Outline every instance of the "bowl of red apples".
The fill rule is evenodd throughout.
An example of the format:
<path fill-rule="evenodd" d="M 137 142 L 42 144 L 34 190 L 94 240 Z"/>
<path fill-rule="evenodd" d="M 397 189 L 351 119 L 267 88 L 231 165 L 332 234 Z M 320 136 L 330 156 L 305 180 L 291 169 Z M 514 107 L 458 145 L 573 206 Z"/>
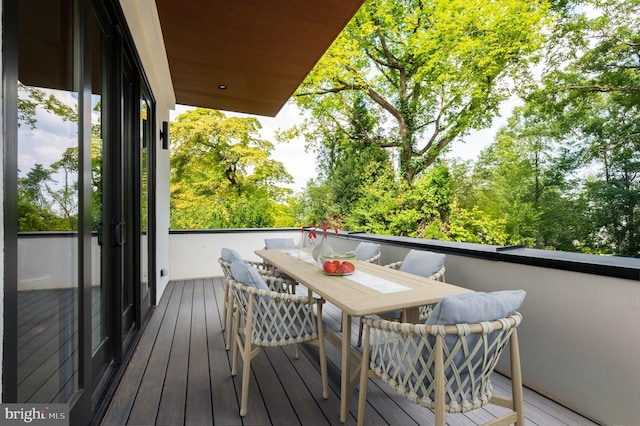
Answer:
<path fill-rule="evenodd" d="M 323 273 L 334 276 L 340 276 L 351 275 L 356 269 L 357 257 L 353 251 L 340 254 L 334 254 L 320 255 L 318 263 Z"/>

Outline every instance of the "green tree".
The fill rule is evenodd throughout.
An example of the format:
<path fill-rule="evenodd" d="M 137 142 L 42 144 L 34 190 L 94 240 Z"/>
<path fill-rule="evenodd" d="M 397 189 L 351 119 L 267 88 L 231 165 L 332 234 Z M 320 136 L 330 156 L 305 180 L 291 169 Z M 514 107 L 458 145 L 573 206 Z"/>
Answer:
<path fill-rule="evenodd" d="M 579 248 L 584 251 L 639 255 L 638 214 L 639 187 L 638 180 L 640 141 L 640 4 L 637 0 L 594 0 L 568 3 L 553 25 L 541 82 L 526 96 L 527 108 L 545 126 L 554 130 L 556 140 L 560 142 L 573 161 L 577 160 L 574 183 L 577 189 L 571 194 L 573 201 L 582 207 L 583 222 L 591 226 L 574 226 L 571 232 L 565 228 L 565 235 L 573 234 Z"/>
<path fill-rule="evenodd" d="M 276 205 L 286 203 L 291 190 L 279 187 L 277 183 L 289 183 L 292 179 L 281 163 L 269 158 L 274 144 L 256 137 L 261 124 L 254 118 L 226 117 L 222 112 L 204 109 L 195 109 L 182 114 L 172 123 L 173 150 L 171 160 L 171 228 L 201 228 L 270 227 L 275 223 L 275 217 L 284 211 Z M 279 218 L 279 224 L 288 223 L 283 218 Z M 290 225 L 295 225 L 295 219 L 289 218 Z"/>
<path fill-rule="evenodd" d="M 625 255 L 640 256 L 640 129 L 638 112 L 631 114 L 617 103 L 608 102 L 598 110 L 599 117 L 589 117 L 587 122 L 592 125 L 584 127 L 581 133 L 588 143 L 585 161 L 593 171 L 587 180 L 582 195 L 589 207 L 588 218 L 597 227 L 592 232 L 588 246 L 597 251 Z"/>
<path fill-rule="evenodd" d="M 447 239 L 447 235 L 443 225 L 447 219 L 450 207 L 451 182 L 447 167 L 441 164 L 432 168 L 417 180 L 411 188 L 406 182 L 397 180 L 390 164 L 385 168 L 377 171 L 378 177 L 368 185 L 363 186 L 361 196 L 357 201 L 345 221 L 350 230 L 371 232 L 392 235 Z"/>
<path fill-rule="evenodd" d="M 531 247 L 573 250 L 573 240 L 579 237 L 577 224 L 585 219 L 575 205 L 575 199 L 569 190 L 574 186 L 571 179 L 576 167 L 576 157 L 562 147 L 561 141 L 556 138 L 555 130 L 528 108 L 516 108 L 515 113 L 498 133 L 494 142 L 481 153 L 474 170 L 475 194 L 464 199 L 462 206 L 468 209 L 476 206 L 492 218 L 504 220 L 509 244 L 524 244 Z"/>
<path fill-rule="evenodd" d="M 18 178 L 18 196 L 21 201 L 33 205 L 36 209 L 43 210 L 49 210 L 51 207 L 51 201 L 47 198 L 46 187 L 46 183 L 51 180 L 51 171 L 46 169 L 40 164 L 36 164 L 27 174 L 24 178 Z"/>
<path fill-rule="evenodd" d="M 364 4 L 297 91 L 294 102 L 310 116 L 301 130 L 309 143 L 330 143 L 335 140 L 322 135 L 341 133 L 351 140 L 397 150 L 401 176 L 410 183 L 432 164 L 451 142 L 472 130 L 487 127 L 497 113 L 499 104 L 511 95 L 510 82 L 519 81 L 528 74 L 528 68 L 543 40 L 541 33 L 548 11 L 547 3 L 524 0 L 485 1 L 481 0 L 369 0 Z M 367 110 L 364 116 L 357 108 Z"/>
<path fill-rule="evenodd" d="M 62 217 L 67 219 L 69 225 L 69 229 L 77 229 L 78 197 L 78 173 L 79 169 L 78 156 L 78 148 L 67 148 L 63 154 L 61 159 L 51 165 L 51 173 L 60 175 L 63 180 L 58 188 L 54 188 L 45 183 L 48 192 L 54 202 L 54 207 Z"/>

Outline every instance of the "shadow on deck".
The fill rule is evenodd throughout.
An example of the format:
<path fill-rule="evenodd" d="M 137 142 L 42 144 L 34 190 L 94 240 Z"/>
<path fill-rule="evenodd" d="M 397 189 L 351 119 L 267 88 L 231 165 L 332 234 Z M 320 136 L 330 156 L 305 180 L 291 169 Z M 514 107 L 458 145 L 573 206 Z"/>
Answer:
<path fill-rule="evenodd" d="M 130 364 L 103 421 L 103 425 L 179 425 L 186 424 L 209 425 L 339 425 L 340 351 L 331 344 L 327 344 L 330 395 L 328 400 L 323 400 L 317 346 L 302 345 L 300 359 L 294 359 L 294 347 L 270 348 L 252 360 L 248 415 L 242 419 L 239 414 L 241 363 L 237 377 L 231 378 L 231 352 L 224 349 L 224 333 L 221 329 L 223 290 L 222 277 L 171 282 L 146 327 Z M 367 398 L 366 424 L 377 425 L 434 425 L 434 416 L 431 411 L 413 404 L 398 395 L 387 385 L 379 381 L 370 381 Z M 525 389 L 525 416 L 527 425 L 596 425 L 587 419 L 532 391 Z M 447 415 L 449 425 L 476 425 L 490 420 L 505 412 L 500 407 L 491 406 L 466 414 Z M 340 328 L 340 311 L 330 304 L 325 304 L 323 318 L 327 327 Z M 493 379 L 494 393 L 506 395 L 510 392 L 510 379 L 496 373 Z M 346 424 L 355 425 L 357 416 L 357 390 L 351 398 L 350 414 Z M 358 327 L 354 322 L 352 340 L 355 345 Z"/>

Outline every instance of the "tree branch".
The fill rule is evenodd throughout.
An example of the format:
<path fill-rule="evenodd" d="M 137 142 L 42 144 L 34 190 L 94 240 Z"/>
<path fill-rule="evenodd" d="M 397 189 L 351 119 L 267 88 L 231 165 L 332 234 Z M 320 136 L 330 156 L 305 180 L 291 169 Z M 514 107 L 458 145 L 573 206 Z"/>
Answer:
<path fill-rule="evenodd" d="M 601 92 L 605 93 L 614 92 L 640 92 L 640 87 L 625 87 L 609 86 L 597 85 L 575 85 L 567 86 L 567 90 L 585 90 L 593 92 Z"/>
<path fill-rule="evenodd" d="M 361 88 L 355 85 L 349 85 L 345 84 L 341 87 L 337 87 L 325 89 L 321 89 L 317 91 L 308 92 L 304 93 L 296 93 L 295 96 L 300 97 L 306 96 L 321 95 L 332 93 L 337 93 L 349 90 L 360 90 Z"/>

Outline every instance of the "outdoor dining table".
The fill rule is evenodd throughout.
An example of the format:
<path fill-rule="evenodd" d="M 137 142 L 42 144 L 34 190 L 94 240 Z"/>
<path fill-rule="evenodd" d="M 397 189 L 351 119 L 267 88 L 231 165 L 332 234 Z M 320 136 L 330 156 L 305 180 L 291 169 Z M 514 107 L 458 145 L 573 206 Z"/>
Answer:
<path fill-rule="evenodd" d="M 370 263 L 358 262 L 356 271 L 352 275 L 344 276 L 335 276 L 325 274 L 311 256 L 308 250 L 290 249 L 287 250 L 256 250 L 256 255 L 305 286 L 309 290 L 334 305 L 342 311 L 342 338 L 331 329 L 326 330 L 327 339 L 341 349 L 341 381 L 340 400 L 341 404 L 340 417 L 342 423 L 346 422 L 350 398 L 359 380 L 360 355 L 351 347 L 351 317 L 358 317 L 402 309 L 407 310 L 407 322 L 418 323 L 419 306 L 436 303 L 444 297 L 468 292 L 472 290 Z M 351 361 L 356 365 L 353 373 L 351 373 Z"/>

